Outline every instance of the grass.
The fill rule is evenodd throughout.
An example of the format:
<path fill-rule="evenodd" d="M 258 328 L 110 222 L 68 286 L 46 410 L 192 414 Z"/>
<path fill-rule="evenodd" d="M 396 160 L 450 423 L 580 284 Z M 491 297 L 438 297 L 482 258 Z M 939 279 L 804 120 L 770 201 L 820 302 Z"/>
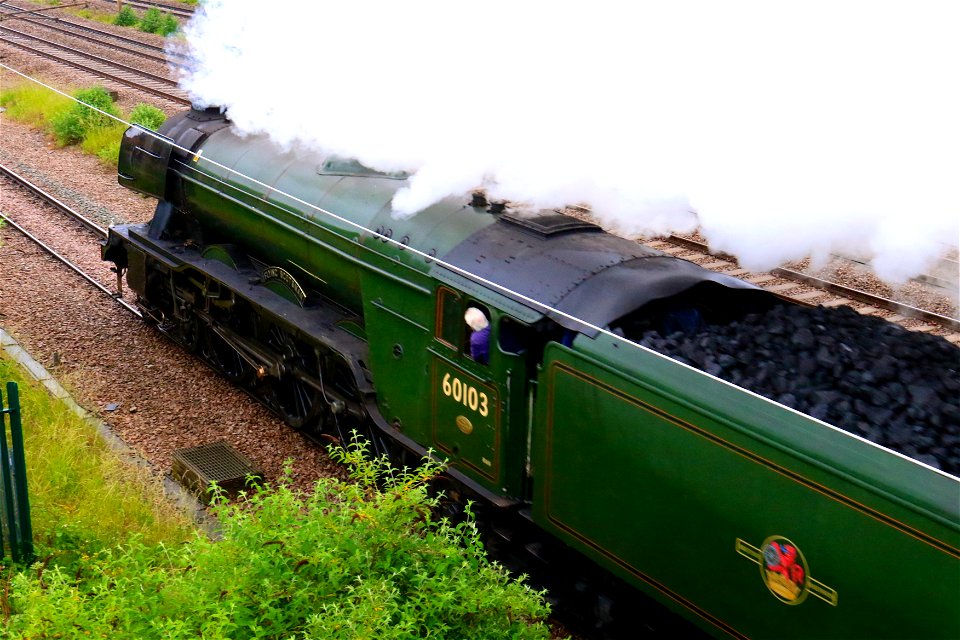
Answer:
<path fill-rule="evenodd" d="M 63 10 L 78 17 L 106 24 L 114 24 L 115 13 L 108 12 L 87 8 L 78 9 L 76 8 L 68 8 Z"/>
<path fill-rule="evenodd" d="M 0 92 L 0 106 L 7 107 L 6 115 L 13 119 L 35 127 L 42 127 L 57 114 L 66 111 L 72 104 L 72 100 L 33 83 L 22 83 Z"/>
<path fill-rule="evenodd" d="M 20 388 L 28 480 L 38 561 L 31 567 L 0 570 L 0 637 L 35 638 L 108 638 L 145 640 L 325 638 L 330 639 L 376 638 L 384 640 L 429 637 L 480 640 L 496 637 L 547 640 L 549 608 L 538 593 L 486 558 L 468 506 L 466 520 L 456 523 L 434 517 L 439 503 L 428 488 L 442 467 L 432 462 L 414 470 L 393 471 L 385 458 L 370 459 L 363 444 L 330 450 L 333 458 L 351 469 L 352 482 L 321 478 L 308 494 L 289 487 L 290 465 L 275 485 L 253 486 L 235 502 L 218 501 L 213 510 L 222 527 L 217 541 L 204 536 L 167 503 L 155 478 L 122 462 L 87 425 L 36 383 L 27 380 L 14 363 L 0 355 L 0 381 L 14 380 Z"/>
<path fill-rule="evenodd" d="M 107 164 L 116 166 L 119 155 L 120 144 L 127 125 L 118 122 L 110 126 L 98 128 L 90 132 L 80 144 L 82 150 L 98 157 Z"/>
<path fill-rule="evenodd" d="M 91 637 L 145 640 L 314 638 L 400 640 L 425 637 L 476 640 L 495 638 L 546 640 L 550 633 L 545 621 L 549 611 L 540 594 L 487 560 L 468 508 L 468 519 L 458 524 L 433 518 L 438 502 L 429 496 L 428 486 L 441 468 L 430 462 L 415 470 L 391 470 L 385 458 L 369 459 L 364 446 L 356 442 L 349 449 L 331 449 L 332 457 L 350 467 L 353 483 L 321 478 L 308 494 L 289 487 L 289 466 L 275 485 L 254 486 L 235 503 L 221 502 L 214 508 L 223 530 L 217 542 L 199 535 L 183 545 L 148 545 L 135 536 L 109 550 L 82 556 L 71 570 L 41 566 L 13 577 L 7 631 L 21 638 Z"/>
<path fill-rule="evenodd" d="M 50 134 L 59 146 L 78 145 L 85 152 L 96 156 L 109 166 L 116 166 L 119 153 L 120 142 L 126 127 L 123 123 L 109 118 L 64 96 L 30 82 L 23 82 L 14 85 L 0 93 L 0 105 L 7 108 L 6 115 L 12 119 L 40 129 Z M 129 115 L 121 114 L 108 93 L 102 86 L 76 90 L 73 95 L 79 100 L 129 121 L 141 124 L 151 129 L 156 129 L 163 123 L 165 116 L 158 108 L 141 103 L 135 106 Z"/>
<path fill-rule="evenodd" d="M 70 411 L 63 403 L 51 397 L 43 387 L 24 376 L 16 363 L 0 355 L 0 382 L 15 381 L 19 386 L 26 453 L 28 484 L 37 557 L 56 555 L 55 561 L 69 563 L 72 555 L 93 552 L 110 547 L 134 533 L 153 543 L 177 544 L 190 538 L 194 531 L 192 522 L 167 502 L 159 481 L 144 468 L 134 467 L 123 461 L 101 440 L 92 427 Z"/>

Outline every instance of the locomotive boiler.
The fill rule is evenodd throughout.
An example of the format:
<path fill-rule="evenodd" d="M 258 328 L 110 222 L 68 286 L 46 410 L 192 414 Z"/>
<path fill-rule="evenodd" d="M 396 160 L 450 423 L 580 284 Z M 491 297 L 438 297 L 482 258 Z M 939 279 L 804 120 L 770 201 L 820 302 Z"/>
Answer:
<path fill-rule="evenodd" d="M 150 223 L 114 226 L 102 251 L 137 294 L 144 317 L 234 382 L 252 391 L 292 426 L 312 435 L 363 431 L 379 451 L 414 459 L 431 449 L 449 461 L 449 475 L 463 492 L 520 517 L 711 634 L 721 637 L 960 638 L 960 479 L 631 342 L 640 329 L 694 331 L 702 324 L 723 324 L 788 303 L 747 283 L 663 254 L 556 211 L 522 214 L 483 199 L 449 198 L 405 219 L 394 216 L 389 202 L 408 176 L 374 171 L 347 157 L 304 157 L 280 150 L 263 137 L 240 137 L 218 110 L 193 110 L 168 120 L 158 136 L 133 126 L 124 137 L 119 167 L 120 184 L 159 200 Z M 471 358 L 464 312 L 478 308 L 490 322 L 487 360 Z"/>

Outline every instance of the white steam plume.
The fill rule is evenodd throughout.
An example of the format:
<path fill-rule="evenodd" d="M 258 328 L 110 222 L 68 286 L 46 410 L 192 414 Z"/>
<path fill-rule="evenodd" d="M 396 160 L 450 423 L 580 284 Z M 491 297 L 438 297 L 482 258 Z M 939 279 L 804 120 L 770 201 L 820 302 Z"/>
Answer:
<path fill-rule="evenodd" d="M 895 283 L 918 273 L 947 246 L 957 246 L 960 215 L 960 94 L 957 85 L 960 3 L 859 1 L 643 3 L 485 0 L 481 3 L 314 0 L 274 0 L 267 11 L 259 0 L 208 0 L 186 31 L 197 69 L 182 81 L 198 103 L 224 106 L 241 131 L 270 134 L 279 144 L 351 155 L 376 168 L 416 170 L 409 187 L 393 203 L 398 215 L 410 214 L 443 197 L 485 185 L 491 196 L 545 208 L 587 202 L 605 223 L 624 232 L 652 235 L 700 228 L 713 247 L 738 256 L 745 267 L 766 270 L 787 260 L 851 250 L 871 255 L 878 276 Z"/>

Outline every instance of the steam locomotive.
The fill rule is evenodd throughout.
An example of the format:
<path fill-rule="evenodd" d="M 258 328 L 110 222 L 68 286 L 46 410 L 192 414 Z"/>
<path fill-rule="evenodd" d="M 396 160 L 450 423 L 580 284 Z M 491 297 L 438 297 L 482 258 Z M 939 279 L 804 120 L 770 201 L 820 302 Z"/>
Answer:
<path fill-rule="evenodd" d="M 960 638 L 960 480 L 631 342 L 643 329 L 724 323 L 786 303 L 764 290 L 606 233 L 599 227 L 552 210 L 523 215 L 482 198 L 445 200 L 407 218 L 393 216 L 389 202 L 408 176 L 375 171 L 353 160 L 334 156 L 304 158 L 278 149 L 265 138 L 239 136 L 219 110 L 192 110 L 168 120 L 158 135 L 133 126 L 125 133 L 119 164 L 119 183 L 160 201 L 150 223 L 113 226 L 102 252 L 136 293 L 145 317 L 235 383 L 252 391 L 297 430 L 346 438 L 352 428 L 366 433 L 377 451 L 417 458 L 431 449 L 450 461 L 449 475 L 460 489 L 496 509 L 513 513 L 717 637 L 836 638 Z M 473 359 L 464 313 L 480 309 L 489 324 L 488 358 Z"/>

